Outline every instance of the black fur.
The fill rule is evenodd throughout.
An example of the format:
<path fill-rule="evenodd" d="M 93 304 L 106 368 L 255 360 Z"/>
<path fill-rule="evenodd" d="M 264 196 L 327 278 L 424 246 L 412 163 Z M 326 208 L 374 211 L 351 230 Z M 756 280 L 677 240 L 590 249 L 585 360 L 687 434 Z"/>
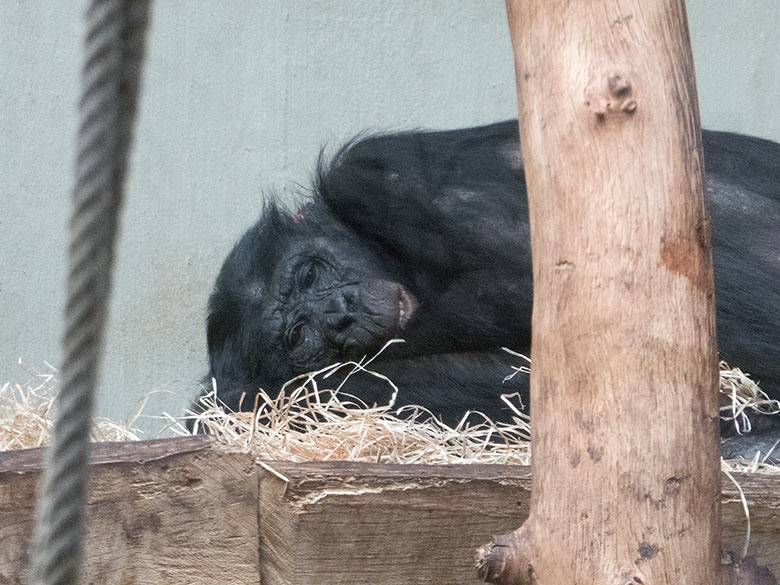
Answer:
<path fill-rule="evenodd" d="M 295 215 L 270 203 L 259 221 L 242 237 L 224 263 L 209 303 L 208 340 L 210 375 L 216 379 L 219 397 L 231 408 L 238 408 L 241 395 L 247 392 L 246 406 L 259 386 L 273 393 L 290 377 L 340 361 L 371 355 L 393 336 L 407 340 L 386 350 L 373 365 L 400 387 L 399 402 L 421 404 L 451 423 L 469 409 L 477 409 L 500 421 L 509 418 L 498 394 L 527 390 L 527 375 L 502 382 L 516 359 L 499 350 L 503 346 L 529 353 L 532 291 L 528 214 L 516 121 L 509 121 L 484 127 L 444 132 L 414 132 L 371 137 L 348 144 L 329 165 L 320 165 L 312 199 Z M 703 137 L 713 229 L 719 347 L 722 358 L 752 374 L 772 396 L 780 394 L 780 158 L 780 144 L 730 133 L 705 132 Z M 372 403 L 389 397 L 387 386 L 368 376 L 361 376 L 345 389 Z M 400 306 L 412 315 L 403 327 L 398 324 Z"/>

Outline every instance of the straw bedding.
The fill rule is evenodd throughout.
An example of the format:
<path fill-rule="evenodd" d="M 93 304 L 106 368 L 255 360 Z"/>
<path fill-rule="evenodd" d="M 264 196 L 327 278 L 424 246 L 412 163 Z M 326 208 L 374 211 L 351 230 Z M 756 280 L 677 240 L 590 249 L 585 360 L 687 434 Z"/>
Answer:
<path fill-rule="evenodd" d="M 163 413 L 165 424 L 162 434 L 188 434 L 187 419 L 196 431 L 206 430 L 218 444 L 234 449 L 247 450 L 263 460 L 312 461 L 342 460 L 393 463 L 499 463 L 528 464 L 530 460 L 530 424 L 516 395 L 501 396 L 514 414 L 513 424 L 496 423 L 477 413 L 464 418 L 454 428 L 443 424 L 422 408 L 406 407 L 399 409 L 391 405 L 365 405 L 357 398 L 330 388 L 319 387 L 313 376 L 327 374 L 342 368 L 367 369 L 368 364 L 347 363 L 335 365 L 314 374 L 302 376 L 290 381 L 277 397 L 261 391 L 252 401 L 253 412 L 231 413 L 220 408 L 212 393 L 203 397 L 197 414 L 176 417 Z M 27 379 L 22 383 L 7 382 L 0 387 L 0 451 L 43 446 L 48 443 L 52 427 L 52 407 L 57 388 L 56 370 L 47 363 L 44 371 L 27 370 Z M 771 414 L 780 412 L 780 404 L 768 398 L 748 375 L 721 363 L 720 391 L 731 399 L 720 414 L 741 432 L 750 430 L 746 412 L 753 410 Z M 141 413 L 126 423 L 96 418 L 93 431 L 94 441 L 128 441 L 148 438 L 135 428 Z M 776 471 L 780 469 L 763 463 L 764 454 L 752 461 L 731 461 L 726 464 L 727 470 Z M 397 393 L 391 380 L 380 376 Z M 518 367 L 517 372 L 527 373 L 527 367 Z"/>

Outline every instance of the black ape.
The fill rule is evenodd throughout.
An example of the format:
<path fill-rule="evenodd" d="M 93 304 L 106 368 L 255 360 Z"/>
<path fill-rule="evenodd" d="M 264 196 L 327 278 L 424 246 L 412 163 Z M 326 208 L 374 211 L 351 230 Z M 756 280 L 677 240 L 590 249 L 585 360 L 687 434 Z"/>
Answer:
<path fill-rule="evenodd" d="M 372 137 L 347 145 L 328 166 L 320 165 L 312 199 L 295 215 L 268 204 L 261 220 L 243 236 L 224 263 L 209 304 L 208 343 L 211 376 L 216 379 L 219 397 L 234 410 L 242 393 L 253 394 L 259 386 L 273 392 L 289 378 L 337 362 L 373 354 L 390 338 L 404 338 L 407 343 L 390 346 L 372 366 L 389 377 L 400 387 L 399 402 L 421 404 L 451 423 L 469 409 L 477 409 L 499 420 L 508 418 L 498 394 L 526 389 L 527 376 L 502 383 L 515 360 L 499 349 L 504 345 L 521 352 L 529 352 L 532 291 L 529 229 L 522 159 L 514 120 L 479 128 L 441 132 L 418 132 Z M 704 132 L 704 148 L 713 226 L 719 346 L 722 358 L 754 375 L 768 393 L 780 394 L 780 172 L 780 144 L 728 133 Z M 387 387 L 366 375 L 350 381 L 345 390 L 372 402 L 387 399 Z"/>

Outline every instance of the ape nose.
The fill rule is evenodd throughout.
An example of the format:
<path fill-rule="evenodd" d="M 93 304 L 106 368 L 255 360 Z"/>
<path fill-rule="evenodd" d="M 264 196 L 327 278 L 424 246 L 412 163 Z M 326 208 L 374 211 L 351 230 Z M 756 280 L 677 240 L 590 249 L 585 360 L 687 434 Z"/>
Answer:
<path fill-rule="evenodd" d="M 342 289 L 341 294 L 344 304 L 346 311 L 353 312 L 356 306 L 358 299 L 357 287 L 350 286 Z"/>
<path fill-rule="evenodd" d="M 345 313 L 334 317 L 329 324 L 331 328 L 331 330 L 337 333 L 343 333 L 351 327 L 354 322 L 354 318 L 350 315 Z"/>
<path fill-rule="evenodd" d="M 326 307 L 325 314 L 325 320 L 329 331 L 335 334 L 343 334 L 356 322 L 352 312 L 356 297 L 354 291 L 347 289 L 342 289 L 331 296 Z"/>

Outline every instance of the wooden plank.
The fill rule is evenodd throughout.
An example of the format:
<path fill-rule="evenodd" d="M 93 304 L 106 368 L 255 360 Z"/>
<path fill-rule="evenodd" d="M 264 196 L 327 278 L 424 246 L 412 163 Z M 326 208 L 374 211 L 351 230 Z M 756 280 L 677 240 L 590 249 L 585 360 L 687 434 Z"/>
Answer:
<path fill-rule="evenodd" d="M 267 464 L 287 481 L 266 471 L 260 481 L 261 568 L 263 585 L 339 583 L 343 585 L 377 583 L 384 585 L 439 584 L 477 584 L 472 568 L 475 549 L 495 534 L 502 534 L 519 526 L 528 514 L 530 498 L 530 469 L 525 467 L 472 465 L 424 466 L 377 465 L 344 463 L 314 463 L 296 464 L 276 462 Z M 780 476 L 737 476 L 750 503 L 752 524 L 751 554 L 780 575 Z M 741 552 L 745 536 L 745 515 L 735 487 L 724 477 L 723 533 L 724 549 Z"/>
<path fill-rule="evenodd" d="M 733 474 L 743 491 L 748 502 L 751 528 L 749 554 L 755 556 L 759 564 L 767 567 L 780 579 L 780 474 L 769 475 L 755 474 Z M 722 515 L 721 530 L 723 550 L 741 554 L 745 541 L 747 529 L 747 520 L 738 490 L 728 477 L 722 476 Z"/>
<path fill-rule="evenodd" d="M 209 448 L 205 437 L 183 439 L 95 445 L 88 506 L 88 525 L 82 582 L 121 585 L 259 583 L 259 565 L 257 519 L 257 474 L 252 458 L 246 454 L 226 453 Z M 28 546 L 33 526 L 34 502 L 40 470 L 42 449 L 0 454 L 0 585 L 20 585 L 27 582 Z"/>
<path fill-rule="evenodd" d="M 134 442 L 93 443 L 90 456 L 90 464 L 99 465 L 110 463 L 134 463 L 138 464 L 175 455 L 198 451 L 208 448 L 211 443 L 208 437 L 204 435 L 171 439 L 162 439 Z M 15 451 L 0 452 L 0 473 L 10 472 L 15 473 L 38 472 L 42 469 L 43 449 L 27 449 Z"/>
<path fill-rule="evenodd" d="M 477 584 L 472 568 L 475 548 L 491 537 L 517 527 L 527 517 L 530 499 L 530 471 L 527 467 L 487 465 L 380 465 L 337 462 L 311 463 L 267 462 L 285 481 L 256 464 L 250 454 L 226 452 L 210 447 L 205 437 L 95 445 L 93 452 L 92 490 L 88 510 L 90 522 L 83 583 L 164 585 L 225 583 L 277 585 L 356 584 Z M 27 548 L 32 529 L 33 501 L 40 470 L 41 450 L 0 453 L 0 585 L 26 584 Z M 780 575 L 780 476 L 737 475 L 750 504 L 752 526 L 751 553 Z M 723 533 L 725 549 L 741 552 L 745 535 L 744 513 L 736 488 L 724 478 Z"/>
<path fill-rule="evenodd" d="M 261 566 L 263 585 L 290 584 L 416 584 L 475 583 L 472 566 L 475 548 L 493 534 L 515 528 L 528 513 L 530 478 L 527 468 L 506 466 L 462 465 L 431 466 L 334 463 L 289 464 L 276 462 L 268 465 L 287 478 L 287 483 L 271 473 L 263 474 L 260 485 Z"/>

